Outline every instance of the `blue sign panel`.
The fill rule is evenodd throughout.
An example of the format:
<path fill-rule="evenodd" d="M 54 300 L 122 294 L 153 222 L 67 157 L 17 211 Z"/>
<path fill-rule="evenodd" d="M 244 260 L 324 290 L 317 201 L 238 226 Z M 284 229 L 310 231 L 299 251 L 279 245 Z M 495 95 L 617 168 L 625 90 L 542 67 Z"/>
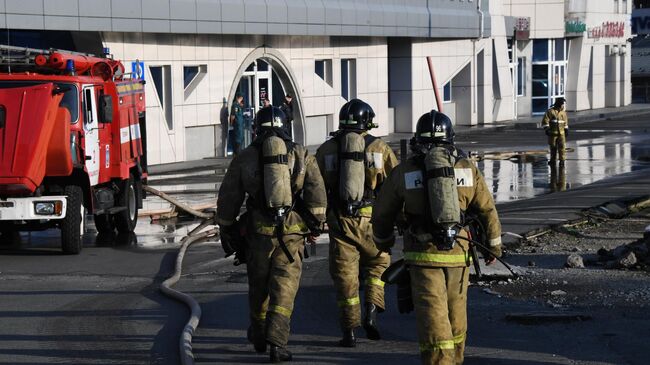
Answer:
<path fill-rule="evenodd" d="M 131 62 L 131 66 L 132 78 L 144 80 L 145 79 L 144 66 L 144 62 L 142 61 L 133 61 L 135 62 Z"/>

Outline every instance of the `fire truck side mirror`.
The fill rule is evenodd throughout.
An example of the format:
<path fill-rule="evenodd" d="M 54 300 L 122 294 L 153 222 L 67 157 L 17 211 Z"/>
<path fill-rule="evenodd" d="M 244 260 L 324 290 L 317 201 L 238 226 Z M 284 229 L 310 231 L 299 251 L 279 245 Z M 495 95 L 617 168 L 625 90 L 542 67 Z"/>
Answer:
<path fill-rule="evenodd" d="M 0 105 L 0 128 L 4 128 L 6 124 L 6 109 L 4 105 Z"/>
<path fill-rule="evenodd" d="M 104 123 L 112 123 L 113 118 L 113 114 L 112 95 L 100 95 L 100 121 Z"/>

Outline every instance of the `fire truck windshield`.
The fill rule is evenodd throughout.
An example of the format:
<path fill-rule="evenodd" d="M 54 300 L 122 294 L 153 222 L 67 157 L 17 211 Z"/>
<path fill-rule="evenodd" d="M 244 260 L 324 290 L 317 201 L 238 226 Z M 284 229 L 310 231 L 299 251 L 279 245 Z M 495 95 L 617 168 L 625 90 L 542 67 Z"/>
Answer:
<path fill-rule="evenodd" d="M 74 124 L 78 121 L 79 111 L 79 101 L 78 90 L 75 84 L 68 83 L 54 83 L 56 87 L 63 89 L 63 97 L 59 105 L 68 109 L 71 115 L 71 123 Z M 0 89 L 25 87 L 46 83 L 45 81 L 12 81 L 2 80 L 0 83 Z"/>

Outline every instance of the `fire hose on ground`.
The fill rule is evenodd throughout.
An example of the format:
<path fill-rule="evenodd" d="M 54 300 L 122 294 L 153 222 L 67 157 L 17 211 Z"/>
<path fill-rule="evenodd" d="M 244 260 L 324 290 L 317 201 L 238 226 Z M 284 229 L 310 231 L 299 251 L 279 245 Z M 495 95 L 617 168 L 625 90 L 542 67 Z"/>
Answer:
<path fill-rule="evenodd" d="M 179 342 L 181 362 L 184 365 L 194 365 L 194 356 L 192 350 L 192 338 L 195 331 L 199 324 L 201 313 L 201 308 L 198 302 L 194 298 L 189 295 L 172 288 L 181 278 L 184 257 L 189 247 L 193 244 L 205 241 L 209 239 L 218 237 L 219 233 L 218 229 L 214 228 L 204 231 L 207 227 L 214 225 L 212 213 L 201 212 L 193 209 L 177 200 L 170 197 L 166 194 L 159 191 L 148 186 L 144 186 L 146 191 L 158 196 L 190 214 L 204 220 L 196 227 L 181 241 L 181 245 L 176 258 L 174 274 L 163 282 L 160 287 L 161 292 L 166 295 L 187 305 L 190 310 L 190 317 L 183 330 Z"/>

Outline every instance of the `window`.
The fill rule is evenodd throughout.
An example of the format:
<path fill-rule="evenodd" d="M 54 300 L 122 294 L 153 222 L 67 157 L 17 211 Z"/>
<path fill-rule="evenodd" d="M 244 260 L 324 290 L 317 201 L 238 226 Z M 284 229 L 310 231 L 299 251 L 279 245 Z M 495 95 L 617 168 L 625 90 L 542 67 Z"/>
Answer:
<path fill-rule="evenodd" d="M 549 60 L 549 50 L 548 39 L 533 39 L 533 62 L 543 62 Z"/>
<path fill-rule="evenodd" d="M 64 90 L 63 97 L 59 105 L 68 109 L 71 115 L 71 124 L 75 124 L 78 120 L 79 114 L 79 92 L 77 86 L 73 84 L 61 83 L 56 83 L 55 86 Z M 39 85 L 47 81 L 0 81 L 0 89 L 26 87 L 35 85 Z"/>
<path fill-rule="evenodd" d="M 565 55 L 565 44 L 564 39 L 555 39 L 554 42 L 555 48 L 555 52 L 554 59 L 557 61 L 566 60 Z"/>
<path fill-rule="evenodd" d="M 344 99 L 349 101 L 350 100 L 356 98 L 356 59 L 341 59 L 341 94 Z"/>
<path fill-rule="evenodd" d="M 207 65 L 198 65 L 194 66 L 184 66 L 183 69 L 184 91 L 185 91 L 184 96 L 186 100 L 189 96 L 196 88 L 200 82 L 205 76 L 207 72 Z"/>
<path fill-rule="evenodd" d="M 513 63 L 513 54 L 514 52 L 513 47 L 514 41 L 512 38 L 508 38 L 507 41 L 508 57 L 509 63 Z"/>
<path fill-rule="evenodd" d="M 84 89 L 84 124 L 89 125 L 93 125 L 95 122 L 95 111 L 93 110 L 94 106 L 94 95 L 92 86 Z"/>
<path fill-rule="evenodd" d="M 332 78 L 332 59 L 326 59 L 322 60 L 315 60 L 315 72 L 317 75 L 331 86 L 333 85 Z"/>
<path fill-rule="evenodd" d="M 159 101 L 161 107 L 169 130 L 173 130 L 173 108 L 172 97 L 171 66 L 167 65 L 162 66 L 150 66 L 149 68 L 151 76 Z"/>
<path fill-rule="evenodd" d="M 517 96 L 524 96 L 526 92 L 526 65 L 525 58 L 520 57 L 516 60 L 518 61 L 517 66 Z"/>
<path fill-rule="evenodd" d="M 162 67 L 158 66 L 154 66 L 150 67 L 150 72 L 152 76 L 152 80 L 154 81 L 154 87 L 156 90 L 159 100 L 161 106 L 163 106 L 163 99 L 164 101 L 163 94 L 163 86 L 162 84 L 163 80 L 162 71 Z"/>
<path fill-rule="evenodd" d="M 444 85 L 443 90 L 443 101 L 444 103 L 448 103 L 452 101 L 452 81 L 450 81 Z"/>
<path fill-rule="evenodd" d="M 547 97 L 549 94 L 548 80 L 549 70 L 549 66 L 546 64 L 539 65 L 533 65 L 532 79 L 533 83 L 532 94 L 533 97 Z"/>
<path fill-rule="evenodd" d="M 257 64 L 257 71 L 269 71 L 269 64 L 261 59 L 258 59 L 256 60 Z"/>
<path fill-rule="evenodd" d="M 199 73 L 199 66 L 185 66 L 183 67 L 184 75 L 184 88 L 187 89 L 187 88 L 196 77 Z"/>

